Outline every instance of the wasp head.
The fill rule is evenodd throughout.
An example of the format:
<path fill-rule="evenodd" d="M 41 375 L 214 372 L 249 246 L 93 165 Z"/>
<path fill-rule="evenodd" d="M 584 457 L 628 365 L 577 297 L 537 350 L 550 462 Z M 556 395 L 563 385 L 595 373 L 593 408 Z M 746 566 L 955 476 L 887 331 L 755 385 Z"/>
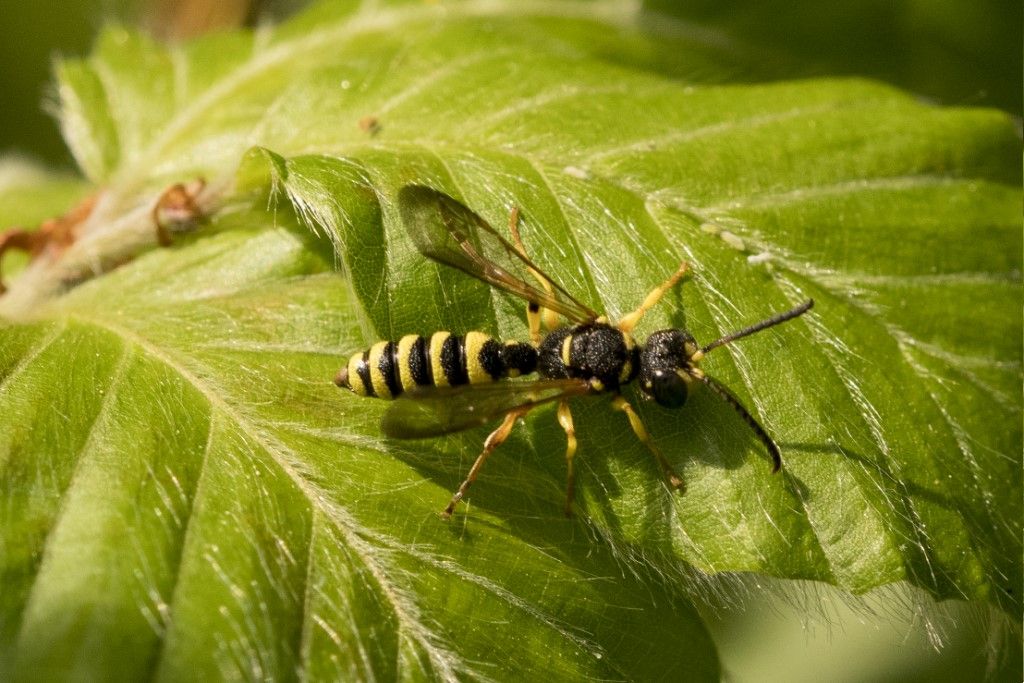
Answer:
<path fill-rule="evenodd" d="M 695 365 L 703 355 L 693 336 L 684 330 L 670 329 L 656 332 L 650 336 L 640 353 L 639 385 L 642 391 L 664 407 L 673 408 L 681 407 L 687 399 L 689 386 L 694 380 L 700 380 L 701 372 Z"/>

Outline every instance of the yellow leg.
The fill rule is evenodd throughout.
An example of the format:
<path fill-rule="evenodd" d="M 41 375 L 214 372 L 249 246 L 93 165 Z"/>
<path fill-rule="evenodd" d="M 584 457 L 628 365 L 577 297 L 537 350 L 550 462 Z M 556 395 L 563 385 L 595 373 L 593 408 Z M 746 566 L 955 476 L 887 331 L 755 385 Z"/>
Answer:
<path fill-rule="evenodd" d="M 469 488 L 476 479 L 485 462 L 491 453 L 507 439 L 517 420 L 528 412 L 533 406 L 521 408 L 508 412 L 501 424 L 485 440 L 484 449 L 477 458 L 467 476 L 453 496 L 448 505 L 442 513 L 442 517 L 446 519 L 450 518 L 457 504 L 462 500 Z"/>
<path fill-rule="evenodd" d="M 565 507 L 566 516 L 572 516 L 572 505 L 574 497 L 575 477 L 574 458 L 577 448 L 577 441 L 571 412 L 567 401 L 562 400 L 559 405 L 557 413 L 558 420 L 565 432 L 567 437 L 566 459 L 567 463 L 567 489 Z"/>
<path fill-rule="evenodd" d="M 527 305 L 527 317 L 531 342 L 534 347 L 539 347 L 542 340 L 541 325 L 542 313 L 543 309 L 538 305 L 532 302 Z"/>
<path fill-rule="evenodd" d="M 684 276 L 688 269 L 688 264 L 684 261 L 680 265 L 676 272 L 662 284 L 649 293 L 639 307 L 634 311 L 623 317 L 617 324 L 618 329 L 626 333 L 630 333 L 636 325 L 647 311 L 657 304 L 660 299 Z"/>
<path fill-rule="evenodd" d="M 545 327 L 549 330 L 553 330 L 559 327 L 560 325 L 558 314 L 554 311 L 550 309 L 544 308 L 542 310 Z"/>
<path fill-rule="evenodd" d="M 531 340 L 534 346 L 539 346 L 541 339 L 541 321 L 542 317 L 546 327 L 551 330 L 559 326 L 557 313 L 548 309 L 543 308 L 534 303 L 529 303 L 527 311 L 527 317 L 530 330 Z M 509 217 L 509 230 L 512 236 L 514 244 L 517 250 L 525 259 L 529 260 L 527 253 L 518 228 L 519 211 L 517 207 L 513 207 Z M 530 273 L 544 289 L 549 296 L 554 296 L 554 289 L 549 280 L 533 268 L 529 268 Z"/>
<path fill-rule="evenodd" d="M 627 415 L 631 426 L 638 439 L 650 450 L 659 462 L 670 485 L 677 489 L 684 489 L 684 481 L 674 470 L 666 458 L 655 446 L 642 422 L 630 404 L 620 395 L 615 398 L 612 403 L 612 407 L 623 412 Z"/>

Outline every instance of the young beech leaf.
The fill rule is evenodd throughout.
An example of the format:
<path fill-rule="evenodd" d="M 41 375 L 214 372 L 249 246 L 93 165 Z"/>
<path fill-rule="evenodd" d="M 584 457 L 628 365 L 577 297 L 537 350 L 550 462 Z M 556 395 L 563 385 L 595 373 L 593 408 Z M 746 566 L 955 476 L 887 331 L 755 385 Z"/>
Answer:
<path fill-rule="evenodd" d="M 719 679 L 715 648 L 685 593 L 702 592 L 701 573 L 755 572 L 827 582 L 856 593 L 905 580 L 940 598 L 972 599 L 1017 615 L 1021 604 L 1021 259 L 1019 138 L 1007 116 L 983 109 L 932 107 L 888 86 L 857 80 L 726 83 L 744 65 L 729 42 L 664 19 L 653 36 L 631 3 L 468 3 L 322 4 L 284 24 L 166 48 L 121 28 L 106 30 L 90 58 L 60 65 L 61 123 L 82 170 L 105 194 L 74 244 L 14 278 L 0 310 L 0 678 L 81 675 L 99 678 L 184 677 Z M 563 518 L 565 440 L 551 409 L 538 410 L 488 462 L 465 508 L 447 525 L 436 516 L 478 452 L 487 429 L 424 442 L 388 442 L 377 428 L 384 405 L 339 391 L 330 381 L 347 356 L 382 338 L 447 329 L 526 338 L 523 303 L 422 258 L 402 225 L 393 199 L 408 182 L 436 186 L 502 229 L 515 205 L 530 256 L 578 299 L 616 319 L 686 259 L 694 274 L 644 319 L 637 337 L 668 326 L 685 327 L 703 344 L 813 296 L 817 307 L 805 317 L 714 352 L 703 367 L 733 390 L 780 444 L 784 466 L 779 475 L 737 415 L 713 395 L 697 391 L 678 412 L 635 402 L 654 439 L 689 486 L 682 496 L 664 486 L 656 463 L 604 399 L 577 400 L 577 517 Z M 149 210 L 164 188 L 203 176 L 219 206 L 195 235 L 111 269 L 157 241 Z"/>

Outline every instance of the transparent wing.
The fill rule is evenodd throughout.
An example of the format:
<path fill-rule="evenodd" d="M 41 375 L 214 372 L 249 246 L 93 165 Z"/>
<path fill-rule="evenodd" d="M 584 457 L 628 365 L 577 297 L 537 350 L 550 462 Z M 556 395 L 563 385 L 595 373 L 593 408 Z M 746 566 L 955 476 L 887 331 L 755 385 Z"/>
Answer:
<path fill-rule="evenodd" d="M 407 185 L 400 190 L 398 200 L 403 222 L 419 251 L 429 258 L 459 270 L 541 307 L 555 311 L 575 323 L 591 322 L 598 317 L 597 313 L 574 298 L 472 210 L 445 194 L 427 186 Z M 551 283 L 553 290 L 551 294 L 530 283 L 532 270 Z"/>
<path fill-rule="evenodd" d="M 381 428 L 386 436 L 399 439 L 409 439 L 433 437 L 484 425 L 516 408 L 531 407 L 564 398 L 586 394 L 590 391 L 589 383 L 580 379 L 544 379 L 524 382 L 500 382 L 456 387 L 419 389 L 404 395 L 390 404 L 382 419 Z"/>

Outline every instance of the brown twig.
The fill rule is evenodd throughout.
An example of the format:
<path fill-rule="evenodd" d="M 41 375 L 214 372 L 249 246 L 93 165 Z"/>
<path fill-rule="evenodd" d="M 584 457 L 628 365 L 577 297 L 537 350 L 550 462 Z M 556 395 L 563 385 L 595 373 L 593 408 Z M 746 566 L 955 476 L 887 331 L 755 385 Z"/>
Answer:
<path fill-rule="evenodd" d="M 28 254 L 30 262 L 35 260 L 45 253 L 50 257 L 55 257 L 68 248 L 78 238 L 76 228 L 88 218 L 95 206 L 98 195 L 93 194 L 82 201 L 63 216 L 49 219 L 41 223 L 36 230 L 30 231 L 20 227 L 12 227 L 0 232 L 0 295 L 7 291 L 3 281 L 2 272 L 3 257 L 8 250 L 18 250 Z"/>
<path fill-rule="evenodd" d="M 172 232 L 182 232 L 192 229 L 205 213 L 197 200 L 199 195 L 206 186 L 206 179 L 198 178 L 186 184 L 178 182 L 165 190 L 154 206 L 151 214 L 156 230 L 158 244 L 165 247 L 172 243 Z"/>

